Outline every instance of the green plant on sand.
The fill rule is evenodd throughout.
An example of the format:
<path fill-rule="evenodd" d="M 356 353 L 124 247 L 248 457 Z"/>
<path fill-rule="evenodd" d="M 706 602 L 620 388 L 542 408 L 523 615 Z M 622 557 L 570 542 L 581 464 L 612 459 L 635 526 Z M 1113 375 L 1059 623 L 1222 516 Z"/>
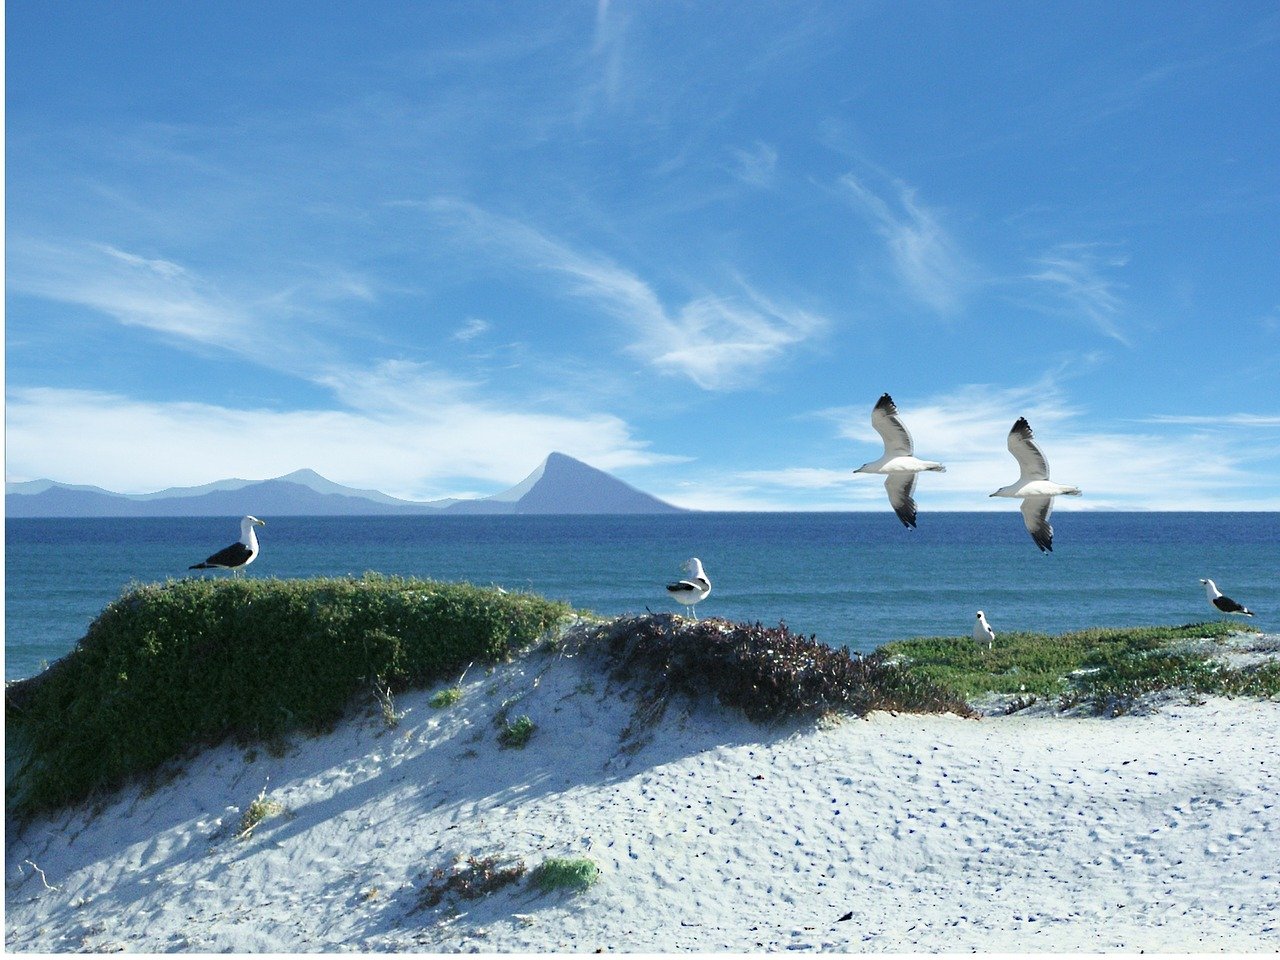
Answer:
<path fill-rule="evenodd" d="M 545 893 L 560 889 L 565 889 L 576 892 L 587 889 L 598 879 L 600 871 L 593 861 L 583 858 L 565 858 L 553 857 L 544 861 L 530 874 L 530 881 Z"/>
<path fill-rule="evenodd" d="M 72 652 L 39 676 L 10 686 L 6 692 L 6 805 L 18 817 L 65 805 L 181 758 L 193 749 L 230 738 L 247 743 L 276 741 L 292 731 L 322 731 L 340 718 L 351 699 L 381 678 L 387 691 L 432 685 L 472 662 L 496 663 L 530 647 L 571 612 L 567 605 L 528 594 L 406 578 L 369 575 L 359 578 L 271 579 L 245 578 L 194 578 L 135 587 L 104 609 Z"/>
<path fill-rule="evenodd" d="M 512 720 L 505 721 L 499 734 L 499 742 L 503 748 L 524 749 L 537 727 L 528 715 L 521 715 Z"/>

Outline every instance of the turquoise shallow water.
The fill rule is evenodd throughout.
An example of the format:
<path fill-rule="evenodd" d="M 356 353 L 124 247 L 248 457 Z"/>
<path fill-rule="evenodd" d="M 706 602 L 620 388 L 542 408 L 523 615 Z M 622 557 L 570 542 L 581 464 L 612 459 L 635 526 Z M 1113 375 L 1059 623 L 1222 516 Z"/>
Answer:
<path fill-rule="evenodd" d="M 702 558 L 714 589 L 698 613 L 788 626 L 837 646 L 866 650 L 892 639 L 921 635 L 968 634 L 975 610 L 984 609 L 994 629 L 1059 632 L 1083 627 L 1186 623 L 1215 617 L 1197 580 L 1206 576 L 1257 613 L 1256 626 L 1273 633 L 1280 620 L 1280 513 L 1113 513 L 1060 511 L 1055 516 L 1055 553 L 1042 556 L 1031 541 L 1015 508 L 1003 513 L 922 513 L 918 530 L 905 530 L 890 513 L 699 513 L 664 516 L 350 517 L 271 517 L 259 533 L 263 551 L 246 575 L 261 577 L 395 573 L 531 590 L 604 615 L 680 609 L 662 589 L 690 555 Z M 187 576 L 187 567 L 238 537 L 238 518 L 8 519 L 6 526 L 6 680 L 29 676 L 71 649 L 96 614 L 129 584 Z"/>

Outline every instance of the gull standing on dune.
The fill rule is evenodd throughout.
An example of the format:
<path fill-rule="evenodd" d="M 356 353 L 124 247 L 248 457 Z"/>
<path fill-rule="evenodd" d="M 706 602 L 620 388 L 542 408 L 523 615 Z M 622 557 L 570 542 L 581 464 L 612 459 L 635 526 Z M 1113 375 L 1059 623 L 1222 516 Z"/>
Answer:
<path fill-rule="evenodd" d="M 1025 524 L 1033 540 L 1042 552 L 1052 552 L 1053 529 L 1049 521 L 1054 497 L 1060 495 L 1080 496 L 1082 492 L 1079 488 L 1050 481 L 1047 459 L 1034 440 L 1032 431 L 1026 419 L 1020 417 L 1014 424 L 1008 436 L 1007 447 L 1020 466 L 1020 476 L 1017 482 L 1002 487 L 989 496 L 998 497 L 1023 498 L 1021 510 Z"/>
<path fill-rule="evenodd" d="M 234 575 L 257 558 L 259 547 L 254 527 L 266 525 L 264 521 L 252 516 L 244 516 L 241 521 L 241 536 L 239 541 L 215 553 L 202 562 L 189 567 L 189 569 L 205 569 L 218 568 L 231 569 Z"/>
<path fill-rule="evenodd" d="M 1236 601 L 1222 594 L 1212 579 L 1200 579 L 1200 583 L 1205 586 L 1206 594 L 1209 601 L 1219 612 L 1230 614 L 1237 614 L 1253 618 L 1254 613 Z"/>
<path fill-rule="evenodd" d="M 987 621 L 983 611 L 979 610 L 976 615 L 976 619 L 973 631 L 973 639 L 980 645 L 985 643 L 988 649 L 992 649 L 995 636 L 994 631 Z"/>
<path fill-rule="evenodd" d="M 869 462 L 856 469 L 854 473 L 887 474 L 884 485 L 891 505 L 905 527 L 916 528 L 917 506 L 913 498 L 917 474 L 924 471 L 945 472 L 945 466 L 937 462 L 921 460 L 915 457 L 912 437 L 900 418 L 895 404 L 889 394 L 885 392 L 873 408 L 871 419 L 872 425 L 884 441 L 884 454 L 877 460 Z"/>
<path fill-rule="evenodd" d="M 684 562 L 683 569 L 690 574 L 690 579 L 668 584 L 667 589 L 672 596 L 680 602 L 688 606 L 694 620 L 698 620 L 693 606 L 707 597 L 711 590 L 711 584 L 704 571 L 700 559 L 694 557 Z"/>

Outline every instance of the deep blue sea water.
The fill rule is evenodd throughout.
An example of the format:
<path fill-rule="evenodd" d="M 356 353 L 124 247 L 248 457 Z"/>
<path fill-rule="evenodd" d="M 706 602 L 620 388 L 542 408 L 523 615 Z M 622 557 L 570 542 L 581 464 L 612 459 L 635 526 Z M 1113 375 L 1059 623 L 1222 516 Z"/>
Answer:
<path fill-rule="evenodd" d="M 1016 508 L 1003 513 L 922 513 L 919 529 L 907 530 L 889 513 L 696 513 L 658 516 L 278 517 L 258 531 L 263 551 L 246 575 L 258 577 L 353 575 L 375 571 L 530 590 L 606 615 L 682 609 L 666 595 L 664 584 L 681 576 L 680 564 L 691 555 L 701 557 L 714 587 L 698 614 L 786 625 L 837 646 L 865 651 L 889 640 L 922 635 L 969 635 L 975 610 L 984 609 L 994 629 L 1058 632 L 1090 626 L 1177 624 L 1215 618 L 1197 579 L 1211 576 L 1226 593 L 1257 611 L 1256 625 L 1271 633 L 1280 619 L 1280 513 L 1126 513 L 1058 511 L 1054 552 L 1043 556 L 1029 539 Z M 98 612 L 131 583 L 186 577 L 188 567 L 238 537 L 238 518 L 8 519 L 6 526 L 5 679 L 29 676 L 71 650 Z"/>

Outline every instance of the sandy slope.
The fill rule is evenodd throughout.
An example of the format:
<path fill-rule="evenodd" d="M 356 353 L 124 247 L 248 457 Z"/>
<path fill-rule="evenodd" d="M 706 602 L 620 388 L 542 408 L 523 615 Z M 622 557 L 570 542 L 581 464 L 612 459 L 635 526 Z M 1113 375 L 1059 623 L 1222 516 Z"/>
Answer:
<path fill-rule="evenodd" d="M 823 949 L 849 951 L 1280 950 L 1280 703 L 1213 700 L 1202 706 L 1170 703 L 1153 715 L 1113 718 L 883 716 L 825 725 L 760 728 L 717 708 L 673 704 L 638 736 L 624 736 L 640 701 L 579 658 L 537 654 L 488 674 L 472 669 L 460 704 L 436 711 L 425 693 L 402 696 L 399 727 L 388 730 L 375 710 L 359 715 L 326 737 L 297 739 L 282 759 L 227 746 L 204 753 L 148 793 L 132 787 L 106 806 L 6 830 L 6 944 L 9 950 L 254 951 L 384 950 L 575 951 Z M 466 856 L 494 854 L 535 866 L 548 856 L 589 856 L 602 870 L 599 883 L 583 894 L 539 894 L 524 881 L 480 900 L 414 909 L 430 871 Z M 492 717 L 514 696 L 510 713 L 531 715 L 539 728 L 525 750 L 501 750 Z M 242 811 L 264 787 L 288 808 L 245 840 L 233 836 Z"/>

